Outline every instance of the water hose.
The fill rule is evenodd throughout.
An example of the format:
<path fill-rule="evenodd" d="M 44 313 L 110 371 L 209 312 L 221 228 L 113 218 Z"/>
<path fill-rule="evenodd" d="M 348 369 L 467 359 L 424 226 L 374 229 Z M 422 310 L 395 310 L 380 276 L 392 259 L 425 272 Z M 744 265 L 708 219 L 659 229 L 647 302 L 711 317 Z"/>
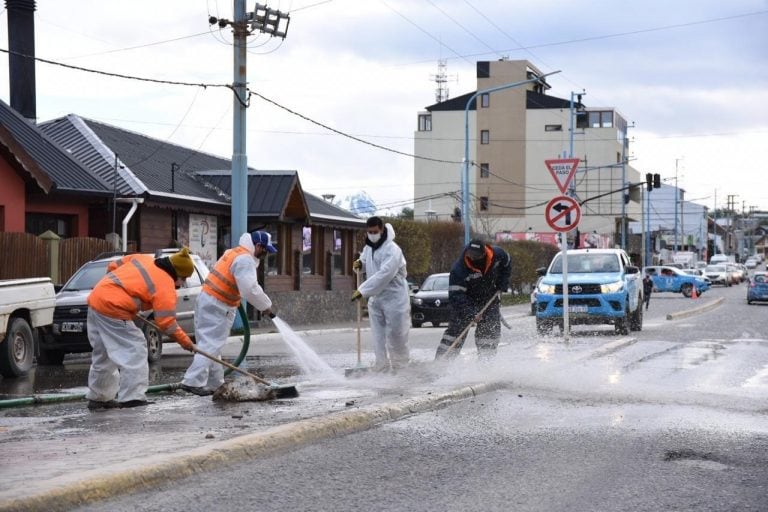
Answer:
<path fill-rule="evenodd" d="M 26 397 L 4 400 L 0 400 L 0 409 L 31 405 L 40 405 L 85 400 L 86 394 L 82 393 L 80 394 L 55 394 L 35 395 Z M 243 345 L 239 354 L 233 364 L 235 366 L 239 366 L 245 358 L 249 349 L 250 335 L 250 328 L 245 309 L 242 304 L 237 309 L 243 324 Z M 180 383 L 171 383 L 148 386 L 147 393 L 171 392 L 180 388 Z M 227 369 L 224 374 L 228 374 L 233 370 Z"/>

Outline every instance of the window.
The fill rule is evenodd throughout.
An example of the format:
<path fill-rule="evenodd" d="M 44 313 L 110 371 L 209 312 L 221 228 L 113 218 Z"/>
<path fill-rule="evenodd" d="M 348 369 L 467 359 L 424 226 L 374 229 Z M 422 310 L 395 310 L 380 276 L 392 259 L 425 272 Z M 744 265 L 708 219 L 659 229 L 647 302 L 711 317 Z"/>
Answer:
<path fill-rule="evenodd" d="M 562 131 L 562 125 L 560 124 L 547 124 L 549 125 L 545 125 L 545 132 L 549 132 Z"/>
<path fill-rule="evenodd" d="M 431 114 L 418 114 L 418 131 L 432 131 L 432 123 Z"/>
<path fill-rule="evenodd" d="M 39 236 L 43 233 L 50 230 L 62 238 L 66 238 L 72 236 L 75 216 L 71 215 L 61 214 L 26 213 L 26 232 Z"/>
<path fill-rule="evenodd" d="M 481 196 L 480 199 L 480 210 L 483 211 L 487 211 L 489 206 L 489 200 L 488 196 Z"/>
<path fill-rule="evenodd" d="M 588 121 L 583 127 L 596 128 L 610 128 L 614 126 L 613 120 L 614 118 L 614 111 L 591 111 L 587 113 Z M 577 127 L 582 127 L 577 124 Z"/>
<path fill-rule="evenodd" d="M 481 144 L 488 145 L 490 140 L 489 130 L 481 130 Z"/>
<path fill-rule="evenodd" d="M 490 93 L 486 93 L 481 95 L 481 108 L 487 108 L 489 107 L 490 97 Z"/>
<path fill-rule="evenodd" d="M 343 241 L 344 233 L 340 230 L 333 229 L 333 234 L 332 256 L 333 260 L 333 273 L 336 275 L 340 275 L 344 274 L 343 246 L 344 247 Z"/>
<path fill-rule="evenodd" d="M 481 163 L 480 166 L 480 177 L 483 178 L 488 178 L 490 175 L 489 163 Z"/>
<path fill-rule="evenodd" d="M 314 274 L 314 260 L 312 250 L 312 238 L 313 232 L 310 226 L 303 227 L 302 244 L 302 274 Z"/>

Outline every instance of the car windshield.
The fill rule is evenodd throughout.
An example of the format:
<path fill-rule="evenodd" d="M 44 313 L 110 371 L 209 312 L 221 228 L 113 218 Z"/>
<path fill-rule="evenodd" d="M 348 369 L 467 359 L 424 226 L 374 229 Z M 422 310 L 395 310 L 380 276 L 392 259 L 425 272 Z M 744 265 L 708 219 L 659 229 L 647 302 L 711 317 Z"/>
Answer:
<path fill-rule="evenodd" d="M 754 277 L 754 281 L 757 283 L 766 283 L 766 276 L 764 275 L 755 275 Z"/>
<path fill-rule="evenodd" d="M 435 291 L 448 290 L 449 282 L 449 278 L 446 274 L 445 276 L 431 276 L 427 278 L 420 289 L 423 291 Z"/>
<path fill-rule="evenodd" d="M 707 267 L 706 268 L 706 272 L 710 272 L 715 273 L 719 272 L 723 272 L 727 271 L 725 265 L 711 265 Z"/>
<path fill-rule="evenodd" d="M 583 254 L 569 254 L 567 263 L 569 272 L 619 272 L 620 268 L 617 256 L 612 254 L 587 253 Z M 552 264 L 549 272 L 553 274 L 558 274 L 562 273 L 562 261 L 561 254 L 558 254 Z"/>
<path fill-rule="evenodd" d="M 78 270 L 66 284 L 61 291 L 72 291 L 89 290 L 93 289 L 100 279 L 105 277 L 108 261 L 91 262 L 85 265 Z"/>

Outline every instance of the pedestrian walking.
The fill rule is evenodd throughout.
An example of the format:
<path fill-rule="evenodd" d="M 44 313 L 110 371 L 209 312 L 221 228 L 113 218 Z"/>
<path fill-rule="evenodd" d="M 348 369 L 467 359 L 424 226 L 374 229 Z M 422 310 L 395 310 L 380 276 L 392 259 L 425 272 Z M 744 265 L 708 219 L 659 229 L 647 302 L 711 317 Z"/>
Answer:
<path fill-rule="evenodd" d="M 271 235 L 263 230 L 241 235 L 238 246 L 227 250 L 216 263 L 204 282 L 202 290 L 196 302 L 194 322 L 196 341 L 199 349 L 220 358 L 233 324 L 237 309 L 244 297 L 255 308 L 271 318 L 276 317 L 272 311 L 272 302 L 259 284 L 257 277 L 257 270 L 261 260 L 269 253 L 277 252 L 271 241 Z M 180 387 L 185 391 L 201 396 L 211 395 L 220 386 L 224 383 L 224 367 L 197 353 L 185 374 Z"/>
<path fill-rule="evenodd" d="M 649 304 L 650 299 L 653 291 L 653 281 L 650 274 L 646 273 L 643 279 L 643 292 L 645 305 L 645 309 L 648 310 Z"/>
<path fill-rule="evenodd" d="M 507 290 L 511 275 L 511 256 L 499 246 L 491 246 L 478 239 L 473 239 L 463 250 L 461 256 L 452 266 L 449 277 L 449 301 L 452 312 L 451 320 L 438 345 L 435 358 L 439 359 L 447 354 L 453 358 L 460 352 L 466 337 L 465 329 L 474 321 L 477 325 L 475 336 L 475 342 L 480 358 L 487 358 L 495 355 L 501 334 L 501 321 L 499 293 Z M 493 301 L 484 312 L 479 313 L 492 298 Z M 447 350 L 456 342 L 449 354 Z M 462 339 L 457 338 L 463 333 Z"/>
<path fill-rule="evenodd" d="M 408 336 L 410 327 L 410 301 L 405 258 L 400 247 L 395 242 L 395 231 L 391 224 L 383 222 L 379 217 L 374 216 L 367 220 L 367 233 L 365 245 L 359 259 L 352 264 L 354 268 L 365 273 L 366 278 L 353 293 L 352 301 L 368 298 L 368 311 L 374 345 L 375 361 L 374 370 L 379 371 L 396 370 L 409 362 Z"/>
<path fill-rule="evenodd" d="M 186 247 L 170 256 L 157 258 L 140 254 L 126 256 L 109 264 L 107 275 L 98 282 L 88 297 L 87 335 L 93 349 L 88 381 L 88 408 L 93 410 L 142 406 L 150 403 L 145 399 L 148 385 L 148 365 L 146 340 L 141 330 L 133 321 L 140 310 L 152 309 L 157 326 L 166 334 L 170 336 L 186 350 L 193 350 L 193 343 L 176 321 L 177 288 L 184 284 L 184 280 L 194 273 L 194 264 Z"/>

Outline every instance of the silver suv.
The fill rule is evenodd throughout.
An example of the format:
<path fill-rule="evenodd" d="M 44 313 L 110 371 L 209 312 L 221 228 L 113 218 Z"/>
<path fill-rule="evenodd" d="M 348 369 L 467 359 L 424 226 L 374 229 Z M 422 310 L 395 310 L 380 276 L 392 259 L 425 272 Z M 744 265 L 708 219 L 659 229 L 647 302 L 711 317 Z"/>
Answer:
<path fill-rule="evenodd" d="M 95 259 L 83 265 L 57 293 L 53 323 L 50 330 L 41 336 L 38 364 L 60 365 L 67 353 L 91 352 L 92 348 L 87 338 L 87 298 L 93 288 L 105 274 L 109 263 L 122 257 L 124 253 L 113 253 Z M 196 299 L 201 292 L 203 283 L 210 270 L 199 256 L 191 254 L 196 269 L 184 286 L 177 290 L 177 320 L 182 329 L 192 337 L 194 333 L 194 312 Z M 162 355 L 162 344 L 165 340 L 164 336 L 152 327 L 140 322 L 141 327 L 147 340 L 149 362 L 158 361 Z M 166 249 L 154 255 L 171 254 L 178 249 Z M 152 320 L 152 311 L 140 313 Z"/>

